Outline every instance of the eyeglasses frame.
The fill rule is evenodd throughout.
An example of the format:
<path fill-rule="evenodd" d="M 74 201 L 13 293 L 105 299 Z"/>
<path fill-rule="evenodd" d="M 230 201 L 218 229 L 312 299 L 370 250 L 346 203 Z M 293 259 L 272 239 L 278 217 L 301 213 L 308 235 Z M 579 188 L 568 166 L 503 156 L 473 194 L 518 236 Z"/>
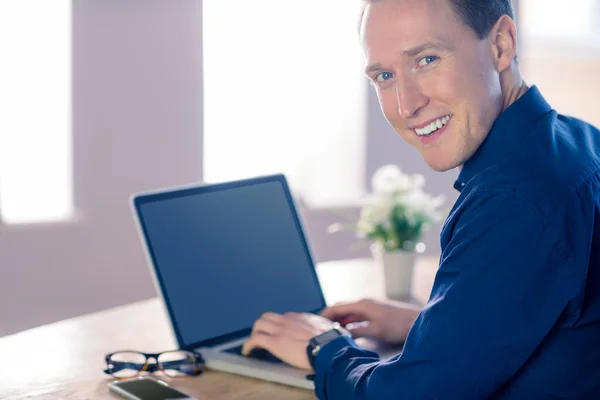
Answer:
<path fill-rule="evenodd" d="M 143 372 L 153 373 L 157 371 L 162 371 L 166 376 L 175 378 L 178 376 L 172 376 L 168 374 L 162 366 L 164 363 L 159 363 L 158 358 L 161 355 L 167 353 L 172 353 L 177 352 L 188 353 L 194 356 L 195 360 L 195 369 L 193 373 L 183 373 L 183 376 L 199 376 L 202 372 L 201 367 L 204 363 L 203 357 L 198 352 L 187 350 L 170 350 L 157 353 L 147 353 L 135 350 L 124 349 L 126 350 L 123 350 L 112 352 L 105 356 L 105 360 L 107 367 L 103 372 L 110 375 L 117 380 L 123 380 L 138 377 Z M 134 353 L 142 355 L 145 357 L 145 362 L 142 368 L 138 370 L 135 375 L 124 377 L 118 377 L 113 375 L 113 368 L 107 368 L 111 363 L 113 364 L 120 362 L 120 361 L 111 360 L 111 357 L 119 353 Z M 169 361 L 178 364 L 182 361 Z M 149 361 L 153 359 L 154 363 L 150 364 Z"/>

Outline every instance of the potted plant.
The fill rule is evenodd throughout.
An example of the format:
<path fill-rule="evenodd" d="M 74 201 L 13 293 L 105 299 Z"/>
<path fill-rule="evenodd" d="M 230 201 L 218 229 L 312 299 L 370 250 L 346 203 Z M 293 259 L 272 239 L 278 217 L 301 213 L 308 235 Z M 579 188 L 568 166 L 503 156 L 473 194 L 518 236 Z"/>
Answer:
<path fill-rule="evenodd" d="M 405 174 L 395 165 L 384 165 L 375 172 L 371 180 L 373 190 L 362 207 L 358 220 L 352 227 L 360 238 L 371 241 L 371 252 L 374 259 L 383 269 L 387 297 L 394 299 L 407 299 L 410 295 L 413 272 L 417 256 L 426 249 L 421 240 L 424 233 L 430 228 L 432 223 L 440 221 L 444 216 L 440 208 L 445 200 L 443 196 L 432 196 L 424 192 L 425 178 L 419 174 Z M 333 231 L 343 228 L 341 224 L 335 224 L 329 228 Z"/>

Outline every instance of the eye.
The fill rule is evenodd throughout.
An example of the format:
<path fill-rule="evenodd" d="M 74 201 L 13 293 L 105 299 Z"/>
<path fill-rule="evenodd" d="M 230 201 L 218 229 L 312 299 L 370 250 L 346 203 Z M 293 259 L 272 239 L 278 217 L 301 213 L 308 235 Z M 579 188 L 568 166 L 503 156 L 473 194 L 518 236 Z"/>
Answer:
<path fill-rule="evenodd" d="M 438 60 L 438 57 L 436 56 L 428 56 L 421 58 L 418 62 L 418 66 L 421 67 L 429 65 Z"/>
<path fill-rule="evenodd" d="M 392 78 L 393 76 L 394 75 L 390 72 L 384 72 L 377 74 L 375 77 L 375 81 L 378 82 L 384 82 Z"/>

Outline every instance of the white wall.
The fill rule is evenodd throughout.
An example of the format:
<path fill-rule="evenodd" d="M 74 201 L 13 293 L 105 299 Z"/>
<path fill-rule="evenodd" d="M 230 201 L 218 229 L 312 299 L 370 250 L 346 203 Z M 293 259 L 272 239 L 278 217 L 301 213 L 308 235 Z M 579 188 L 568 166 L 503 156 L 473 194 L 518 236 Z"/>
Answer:
<path fill-rule="evenodd" d="M 75 202 L 82 215 L 78 221 L 61 224 L 0 227 L 0 336 L 26 328 L 72 316 L 154 296 L 154 291 L 128 207 L 130 193 L 157 187 L 197 181 L 201 175 L 202 88 L 201 17 L 200 0 L 78 0 L 73 2 L 73 112 Z"/>

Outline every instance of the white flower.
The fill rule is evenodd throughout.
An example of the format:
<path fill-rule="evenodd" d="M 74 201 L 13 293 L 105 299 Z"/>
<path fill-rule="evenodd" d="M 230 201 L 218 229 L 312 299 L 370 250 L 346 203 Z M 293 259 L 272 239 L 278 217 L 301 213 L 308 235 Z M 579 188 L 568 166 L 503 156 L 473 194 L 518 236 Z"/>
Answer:
<path fill-rule="evenodd" d="M 389 219 L 391 213 L 395 204 L 394 197 L 389 195 L 385 195 L 380 197 L 373 207 L 372 213 L 372 220 L 376 223 L 381 223 Z"/>
<path fill-rule="evenodd" d="M 411 179 L 412 183 L 412 188 L 419 189 L 423 188 L 425 183 L 425 179 L 423 175 L 419 174 L 413 174 Z"/>
<path fill-rule="evenodd" d="M 445 201 L 444 196 L 432 196 L 424 192 L 425 178 L 420 174 L 403 174 L 399 167 L 389 164 L 381 167 L 375 172 L 371 180 L 373 190 L 371 194 L 367 196 L 361 210 L 360 216 L 354 227 L 360 237 L 378 241 L 380 243 L 385 243 L 386 249 L 413 249 L 419 242 L 422 235 L 430 226 L 432 222 L 441 220 L 444 212 L 438 209 Z"/>
<path fill-rule="evenodd" d="M 429 216 L 436 221 L 439 217 L 437 210 L 445 201 L 445 197 L 441 195 L 439 196 L 433 197 L 419 189 L 404 193 L 398 201 L 404 204 L 409 209 Z"/>
<path fill-rule="evenodd" d="M 420 190 L 413 190 L 402 195 L 399 199 L 407 208 L 415 210 L 419 210 L 423 208 L 424 204 L 427 200 L 427 198 L 424 192 Z"/>
<path fill-rule="evenodd" d="M 425 179 L 423 175 L 419 174 L 405 175 L 396 165 L 388 164 L 377 169 L 372 178 L 371 182 L 374 193 L 378 194 L 382 194 L 394 192 L 405 192 L 420 189 L 425 185 Z"/>
<path fill-rule="evenodd" d="M 366 206 L 362 208 L 360 217 L 360 221 L 368 222 L 369 224 L 374 225 L 379 224 L 389 219 L 389 216 L 394 205 L 394 204 L 391 200 L 386 198 L 387 199 L 379 199 L 379 201 Z"/>
<path fill-rule="evenodd" d="M 373 212 L 371 206 L 366 206 L 362 208 L 360 216 L 358 221 L 356 227 L 359 233 L 365 235 L 372 231 L 374 227 L 373 219 L 372 216 Z"/>
<path fill-rule="evenodd" d="M 389 164 L 381 167 L 376 170 L 371 180 L 371 184 L 374 192 L 379 193 L 384 193 L 393 191 L 397 188 L 399 183 L 403 178 L 402 171 L 395 165 Z"/>

